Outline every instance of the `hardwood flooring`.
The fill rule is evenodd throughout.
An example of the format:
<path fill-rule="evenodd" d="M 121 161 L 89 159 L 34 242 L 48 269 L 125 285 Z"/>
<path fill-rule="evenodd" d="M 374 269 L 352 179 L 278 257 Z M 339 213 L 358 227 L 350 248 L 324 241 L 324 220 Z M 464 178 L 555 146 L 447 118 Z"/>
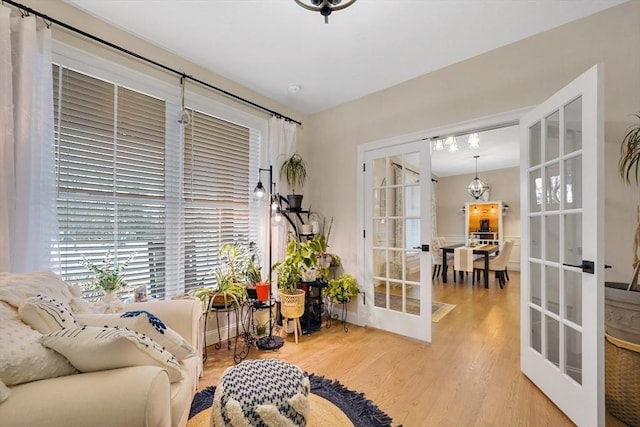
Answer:
<path fill-rule="evenodd" d="M 432 324 L 432 343 L 428 344 L 371 328 L 348 325 L 349 331 L 345 333 L 340 322 L 334 321 L 332 327 L 301 338 L 297 346 L 294 342 L 293 334 L 283 335 L 286 344 L 276 352 L 251 349 L 248 358 L 279 358 L 299 366 L 307 372 L 338 380 L 348 388 L 361 392 L 393 418 L 394 424 L 406 427 L 425 426 L 572 426 L 572 422 L 530 381 L 520 372 L 519 361 L 519 293 L 520 280 L 517 272 L 510 272 L 511 279 L 501 291 L 492 276 L 489 289 L 477 285 L 472 288 L 470 276 L 466 281 L 442 284 L 437 278 L 433 285 L 433 300 L 455 304 L 456 308 L 438 322 Z M 215 385 L 225 369 L 233 364 L 233 350 L 210 348 L 200 387 Z"/>

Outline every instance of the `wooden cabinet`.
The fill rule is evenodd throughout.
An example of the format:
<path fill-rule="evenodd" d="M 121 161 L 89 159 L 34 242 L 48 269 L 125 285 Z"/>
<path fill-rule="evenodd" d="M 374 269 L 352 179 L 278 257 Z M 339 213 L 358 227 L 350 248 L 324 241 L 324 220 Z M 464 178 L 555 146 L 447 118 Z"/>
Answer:
<path fill-rule="evenodd" d="M 465 209 L 465 228 L 466 244 L 468 245 L 471 240 L 475 241 L 480 244 L 500 244 L 503 239 L 503 203 L 500 201 L 490 201 L 486 202 L 471 202 L 466 204 Z"/>

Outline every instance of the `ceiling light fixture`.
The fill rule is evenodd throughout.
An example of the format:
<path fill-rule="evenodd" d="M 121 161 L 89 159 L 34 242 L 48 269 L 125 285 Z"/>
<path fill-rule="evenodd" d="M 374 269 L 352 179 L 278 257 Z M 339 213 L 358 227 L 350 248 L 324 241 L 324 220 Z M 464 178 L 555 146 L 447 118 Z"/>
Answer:
<path fill-rule="evenodd" d="M 448 137 L 445 141 L 445 145 L 449 146 L 448 147 L 448 151 L 451 152 L 456 152 L 460 149 L 459 148 L 457 144 L 457 139 L 454 137 Z"/>
<path fill-rule="evenodd" d="M 477 169 L 477 160 L 480 156 L 475 154 L 475 177 L 467 187 L 469 194 L 477 200 L 481 197 L 484 192 L 490 187 L 486 184 L 478 178 Z"/>
<path fill-rule="evenodd" d="M 468 140 L 468 144 L 470 148 L 477 148 L 479 147 L 480 139 L 478 133 L 472 133 L 471 135 L 470 133 Z"/>
<path fill-rule="evenodd" d="M 444 149 L 444 143 L 442 139 L 437 139 L 436 141 L 432 141 L 433 143 L 433 149 L 437 151 L 440 151 Z"/>
<path fill-rule="evenodd" d="M 357 0 L 346 0 L 343 4 L 342 0 L 294 0 L 297 4 L 306 9 L 316 12 L 320 12 L 323 17 L 324 15 L 325 23 L 328 24 L 328 18 L 330 14 L 334 11 L 342 10 L 353 4 Z"/>

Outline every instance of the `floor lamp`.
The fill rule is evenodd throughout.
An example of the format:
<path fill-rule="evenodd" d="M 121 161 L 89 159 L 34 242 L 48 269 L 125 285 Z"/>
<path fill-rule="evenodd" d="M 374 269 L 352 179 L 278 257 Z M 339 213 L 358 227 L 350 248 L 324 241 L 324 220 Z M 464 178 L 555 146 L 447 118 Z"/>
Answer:
<path fill-rule="evenodd" d="M 273 178 L 273 166 L 271 165 L 267 168 L 259 168 L 259 175 L 263 172 L 269 171 L 269 199 L 270 201 L 268 209 L 268 242 L 269 246 L 268 250 L 269 272 L 269 299 L 268 303 L 269 315 L 269 332 L 268 336 L 258 339 L 256 343 L 257 347 L 262 350 L 276 350 L 284 345 L 284 341 L 281 337 L 273 336 L 273 315 L 272 311 L 274 302 L 272 298 L 272 238 L 271 221 L 273 214 L 280 215 L 280 207 L 275 185 Z M 259 180 L 254 192 L 257 198 L 262 199 L 265 195 L 265 189 L 259 177 Z"/>

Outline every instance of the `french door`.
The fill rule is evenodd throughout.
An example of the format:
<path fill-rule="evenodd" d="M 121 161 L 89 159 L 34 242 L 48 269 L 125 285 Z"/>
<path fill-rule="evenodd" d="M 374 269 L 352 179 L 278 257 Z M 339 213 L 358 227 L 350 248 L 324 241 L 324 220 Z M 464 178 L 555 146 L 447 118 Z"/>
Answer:
<path fill-rule="evenodd" d="M 364 242 L 365 266 L 364 270 L 365 304 L 364 324 L 425 341 L 431 341 L 431 266 L 427 244 L 431 239 L 430 179 L 429 144 L 425 140 L 365 151 L 363 171 L 365 237 Z"/>
<path fill-rule="evenodd" d="M 521 196 L 522 218 L 521 301 L 521 370 L 578 426 L 604 425 L 604 322 L 603 171 L 603 135 L 602 70 L 595 66 L 526 115 L 521 120 Z"/>

